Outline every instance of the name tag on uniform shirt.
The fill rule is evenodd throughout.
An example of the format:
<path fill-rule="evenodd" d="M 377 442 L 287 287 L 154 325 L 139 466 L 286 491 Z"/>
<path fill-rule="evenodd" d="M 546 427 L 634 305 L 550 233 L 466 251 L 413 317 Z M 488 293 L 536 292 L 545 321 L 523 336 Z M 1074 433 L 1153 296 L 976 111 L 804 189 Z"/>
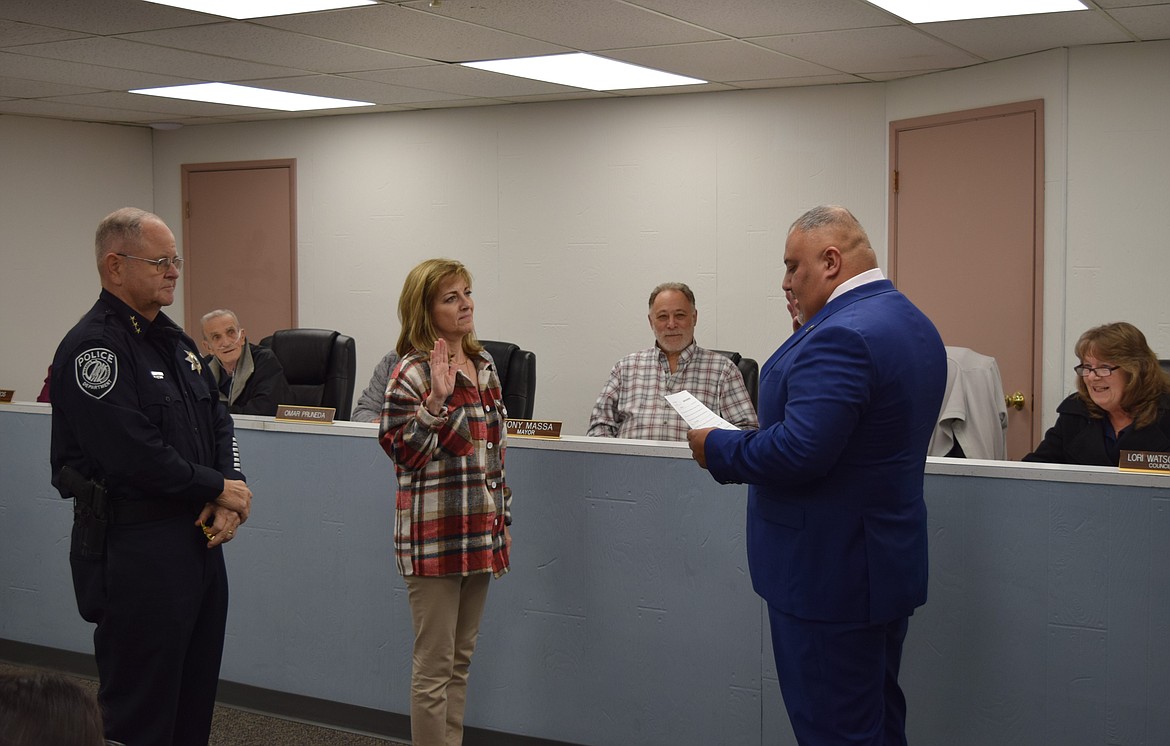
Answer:
<path fill-rule="evenodd" d="M 152 369 L 151 373 L 152 377 L 158 380 L 164 380 L 164 373 L 160 371 L 153 371 Z"/>

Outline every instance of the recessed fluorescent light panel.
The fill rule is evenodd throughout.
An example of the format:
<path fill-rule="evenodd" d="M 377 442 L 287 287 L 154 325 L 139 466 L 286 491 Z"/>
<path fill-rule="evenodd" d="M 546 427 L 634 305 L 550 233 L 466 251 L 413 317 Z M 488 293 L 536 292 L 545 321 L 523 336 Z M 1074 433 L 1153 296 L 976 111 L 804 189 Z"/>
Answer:
<path fill-rule="evenodd" d="M 146 0 L 149 2 L 236 19 L 289 15 L 317 11 L 376 4 L 377 0 Z"/>
<path fill-rule="evenodd" d="M 946 2 L 939 0 L 867 0 L 872 4 L 882 8 L 912 23 L 924 23 L 970 19 L 1086 10 L 1085 4 L 1079 0 L 950 0 Z"/>
<path fill-rule="evenodd" d="M 706 81 L 656 70 L 583 53 L 569 53 L 556 55 L 462 63 L 466 66 L 519 77 L 598 91 L 610 91 L 628 89 L 704 84 Z"/>
<path fill-rule="evenodd" d="M 250 87 L 225 83 L 204 83 L 198 84 L 130 90 L 130 93 L 265 109 L 288 111 L 302 111 L 364 106 L 373 106 L 373 103 L 331 98 Z"/>

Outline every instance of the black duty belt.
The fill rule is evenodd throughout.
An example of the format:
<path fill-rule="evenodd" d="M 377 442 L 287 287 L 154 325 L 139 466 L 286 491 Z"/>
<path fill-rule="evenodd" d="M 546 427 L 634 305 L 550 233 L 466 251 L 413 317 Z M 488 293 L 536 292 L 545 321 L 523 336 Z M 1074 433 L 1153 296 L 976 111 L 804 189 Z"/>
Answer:
<path fill-rule="evenodd" d="M 186 500 L 162 499 L 136 500 L 114 499 L 108 503 L 109 523 L 113 525 L 134 524 L 188 515 L 194 520 L 199 511 L 195 504 Z"/>

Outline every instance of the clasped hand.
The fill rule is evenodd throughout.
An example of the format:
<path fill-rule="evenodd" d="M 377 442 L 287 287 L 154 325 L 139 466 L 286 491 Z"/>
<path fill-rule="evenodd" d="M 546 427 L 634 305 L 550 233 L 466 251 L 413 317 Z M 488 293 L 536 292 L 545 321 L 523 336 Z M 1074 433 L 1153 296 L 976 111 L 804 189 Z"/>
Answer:
<path fill-rule="evenodd" d="M 236 529 L 249 517 L 252 492 L 243 480 L 225 479 L 223 492 L 212 502 L 206 503 L 195 524 L 201 527 L 208 538 L 208 549 L 233 540 Z"/>

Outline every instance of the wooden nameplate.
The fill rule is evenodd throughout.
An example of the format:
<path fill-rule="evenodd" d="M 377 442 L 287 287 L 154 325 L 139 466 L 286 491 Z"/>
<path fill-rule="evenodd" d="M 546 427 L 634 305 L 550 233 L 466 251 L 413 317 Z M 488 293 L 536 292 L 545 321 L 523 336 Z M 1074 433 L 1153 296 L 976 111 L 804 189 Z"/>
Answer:
<path fill-rule="evenodd" d="M 316 407 L 292 405 L 278 405 L 275 417 L 278 421 L 305 422 L 317 424 L 332 424 L 337 409 L 330 407 Z"/>
<path fill-rule="evenodd" d="M 538 438 L 559 439 L 561 434 L 562 422 L 556 421 L 513 419 L 505 420 L 508 437 Z"/>
<path fill-rule="evenodd" d="M 1170 475 L 1170 453 L 1160 452 L 1122 450 L 1120 456 L 1119 470 L 1127 472 L 1131 472 Z"/>

